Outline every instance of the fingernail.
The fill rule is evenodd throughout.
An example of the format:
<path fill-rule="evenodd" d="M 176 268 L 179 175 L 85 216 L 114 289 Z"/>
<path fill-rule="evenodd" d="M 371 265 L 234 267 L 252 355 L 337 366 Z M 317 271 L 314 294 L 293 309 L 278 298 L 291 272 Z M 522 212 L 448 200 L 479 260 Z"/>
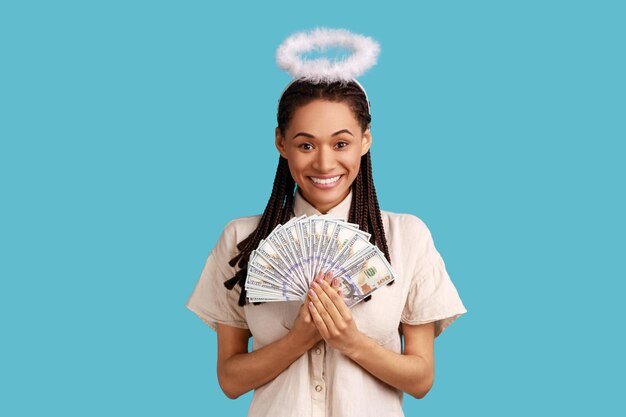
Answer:
<path fill-rule="evenodd" d="M 315 297 L 316 296 L 315 292 L 311 289 L 309 289 L 309 293 L 311 297 Z"/>
<path fill-rule="evenodd" d="M 318 283 L 314 281 L 311 283 L 311 287 L 316 288 L 318 285 Z"/>
<path fill-rule="evenodd" d="M 339 281 L 335 278 L 333 278 L 332 283 L 333 286 L 336 287 L 339 285 Z"/>

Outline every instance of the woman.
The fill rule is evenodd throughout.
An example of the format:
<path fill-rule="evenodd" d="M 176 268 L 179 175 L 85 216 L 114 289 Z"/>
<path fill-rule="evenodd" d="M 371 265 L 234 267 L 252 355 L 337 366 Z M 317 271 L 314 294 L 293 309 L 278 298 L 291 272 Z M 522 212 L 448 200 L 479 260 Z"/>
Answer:
<path fill-rule="evenodd" d="M 279 105 L 275 141 L 280 157 L 271 197 L 263 215 L 239 218 L 229 222 L 209 257 L 187 306 L 218 333 L 218 380 L 225 394 L 231 399 L 255 389 L 249 416 L 402 416 L 402 392 L 422 399 L 430 389 L 434 378 L 434 340 L 449 324 L 466 311 L 435 247 L 427 227 L 416 216 L 380 211 L 372 177 L 370 150 L 372 142 L 368 101 L 364 91 L 357 82 L 311 82 L 297 79 L 283 93 Z M 245 291 L 246 268 L 251 252 L 277 225 L 302 214 L 327 214 L 358 225 L 372 235 L 371 241 L 385 254 L 395 273 L 395 281 L 378 289 L 371 297 L 351 308 L 346 307 L 333 276 L 320 274 L 315 280 L 305 301 L 252 304 L 246 302 Z M 252 353 L 247 350 L 250 336 L 254 339 Z"/>

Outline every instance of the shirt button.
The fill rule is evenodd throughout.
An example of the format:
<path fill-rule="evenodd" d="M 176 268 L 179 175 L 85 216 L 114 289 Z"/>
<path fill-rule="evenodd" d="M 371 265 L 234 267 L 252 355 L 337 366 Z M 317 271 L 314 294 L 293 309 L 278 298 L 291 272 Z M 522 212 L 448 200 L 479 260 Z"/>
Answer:
<path fill-rule="evenodd" d="M 318 347 L 315 351 L 316 354 L 320 355 L 321 353 L 321 349 L 319 348 Z"/>
<path fill-rule="evenodd" d="M 322 391 L 322 387 L 321 385 L 317 385 L 316 384 L 315 389 L 317 392 L 321 392 Z"/>

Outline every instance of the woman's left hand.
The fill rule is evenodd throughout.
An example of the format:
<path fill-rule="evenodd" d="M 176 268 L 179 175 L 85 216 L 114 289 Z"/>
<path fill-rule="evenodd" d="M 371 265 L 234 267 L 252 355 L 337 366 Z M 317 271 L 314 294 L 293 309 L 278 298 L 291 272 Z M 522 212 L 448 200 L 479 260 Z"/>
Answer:
<path fill-rule="evenodd" d="M 332 272 L 325 273 L 327 274 L 320 273 L 312 283 L 309 292 L 309 308 L 314 322 L 319 332 L 325 341 L 332 347 L 349 356 L 359 345 L 360 338 L 364 335 L 357 328 L 350 310 L 345 303 L 341 291 L 337 291 L 339 284 L 337 279 L 333 278 Z"/>

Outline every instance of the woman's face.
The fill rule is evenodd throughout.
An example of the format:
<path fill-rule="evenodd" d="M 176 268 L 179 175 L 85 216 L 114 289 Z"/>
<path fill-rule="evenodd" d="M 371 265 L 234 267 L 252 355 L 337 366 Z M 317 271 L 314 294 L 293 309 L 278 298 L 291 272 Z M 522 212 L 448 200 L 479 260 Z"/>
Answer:
<path fill-rule="evenodd" d="M 276 146 L 282 156 L 287 159 L 291 174 L 298 186 L 303 197 L 319 211 L 324 214 L 339 203 L 349 194 L 352 184 L 359 172 L 361 156 L 369 151 L 372 138 L 368 128 L 364 133 L 350 108 L 346 103 L 316 100 L 297 109 L 284 136 L 276 128 Z"/>

